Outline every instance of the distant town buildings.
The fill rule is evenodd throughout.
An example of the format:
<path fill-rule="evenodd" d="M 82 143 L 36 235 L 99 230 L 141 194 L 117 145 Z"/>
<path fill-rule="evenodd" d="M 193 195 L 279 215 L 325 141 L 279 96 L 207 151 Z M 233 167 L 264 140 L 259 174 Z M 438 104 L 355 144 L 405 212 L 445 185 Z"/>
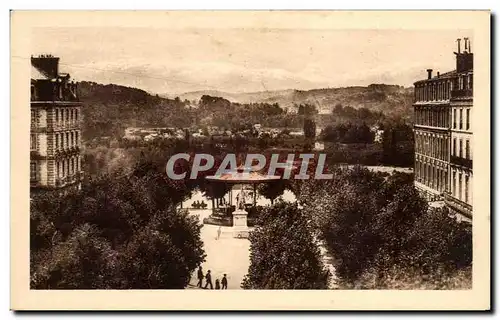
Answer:
<path fill-rule="evenodd" d="M 472 165 L 473 153 L 471 117 L 473 102 L 473 55 L 469 39 L 464 38 L 464 51 L 461 50 L 461 39 L 457 39 L 458 48 L 456 53 L 456 70 L 441 74 L 432 75 L 432 69 L 427 69 L 428 75 L 427 79 L 415 82 L 415 101 L 414 105 L 415 117 L 415 186 L 431 201 L 443 201 L 451 211 L 472 218 L 472 194 L 473 172 Z"/>
<path fill-rule="evenodd" d="M 259 124 L 255 124 L 252 126 L 253 130 L 247 129 L 236 131 L 227 130 L 227 129 L 214 126 L 209 126 L 201 128 L 194 128 L 184 129 L 168 127 L 159 127 L 155 128 L 147 127 L 129 127 L 124 130 L 124 134 L 122 138 L 126 140 L 137 141 L 143 141 L 147 142 L 159 139 L 185 139 L 185 130 L 189 130 L 191 138 L 224 137 L 256 137 L 260 138 L 267 137 L 274 139 L 282 135 L 286 135 L 292 137 L 303 137 L 304 135 L 303 130 L 297 130 L 291 131 L 287 129 L 268 128 L 264 128 Z"/>
<path fill-rule="evenodd" d="M 375 125 L 369 129 L 373 133 L 374 137 L 374 143 L 382 143 L 383 141 L 384 130 L 382 129 L 380 125 Z"/>
<path fill-rule="evenodd" d="M 81 106 L 77 93 L 77 84 L 70 80 L 70 74 L 59 73 L 59 58 L 51 55 L 43 55 L 31 58 L 31 111 L 30 134 L 30 182 L 31 190 L 51 189 L 67 187 L 79 187 L 82 176 L 81 159 Z"/>
<path fill-rule="evenodd" d="M 129 127 L 124 130 L 124 134 L 123 139 L 130 140 L 148 141 L 152 141 L 156 139 L 162 139 L 169 138 L 184 139 L 185 137 L 185 132 L 183 129 L 179 129 L 166 127 L 159 127 L 155 128 L 153 127 L 149 128 L 143 127 Z"/>

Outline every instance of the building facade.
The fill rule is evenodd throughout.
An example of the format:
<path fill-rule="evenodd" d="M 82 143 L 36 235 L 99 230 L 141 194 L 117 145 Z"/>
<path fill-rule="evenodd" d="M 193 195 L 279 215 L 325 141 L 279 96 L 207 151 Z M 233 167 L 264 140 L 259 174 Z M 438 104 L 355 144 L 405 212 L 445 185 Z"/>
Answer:
<path fill-rule="evenodd" d="M 427 79 L 415 82 L 415 100 L 414 107 L 415 123 L 414 127 L 415 139 L 415 187 L 430 201 L 443 201 L 453 212 L 472 218 L 472 183 L 473 179 L 472 160 L 472 129 L 471 120 L 473 100 L 473 55 L 470 44 L 469 39 L 465 38 L 465 50 L 461 52 L 461 39 L 457 39 L 458 47 L 456 54 L 456 70 L 442 74 L 432 75 L 432 69 L 427 70 Z"/>
<path fill-rule="evenodd" d="M 71 81 L 69 74 L 59 73 L 59 58 L 48 55 L 43 55 L 31 58 L 31 95 L 30 152 L 30 185 L 32 191 L 73 187 L 79 188 L 82 176 L 81 161 L 81 106 L 77 93 L 77 85 Z"/>

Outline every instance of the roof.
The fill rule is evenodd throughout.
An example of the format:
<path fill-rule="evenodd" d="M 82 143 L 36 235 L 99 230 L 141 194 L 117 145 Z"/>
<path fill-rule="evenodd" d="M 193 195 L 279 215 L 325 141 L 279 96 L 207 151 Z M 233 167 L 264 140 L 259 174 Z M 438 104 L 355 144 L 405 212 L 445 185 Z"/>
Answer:
<path fill-rule="evenodd" d="M 457 71 L 455 70 L 454 70 L 447 72 L 443 73 L 438 76 L 436 75 L 430 79 L 425 79 L 417 81 L 413 84 L 417 84 L 427 82 L 431 82 L 435 80 L 439 80 L 449 78 L 451 78 L 457 75 Z"/>
<path fill-rule="evenodd" d="M 49 80 L 50 78 L 46 75 L 43 73 L 37 68 L 32 65 L 31 66 L 31 79 L 36 80 Z"/>
<path fill-rule="evenodd" d="M 207 176 L 206 179 L 210 181 L 216 181 L 230 183 L 260 183 L 272 181 L 281 179 L 281 177 L 276 175 L 269 175 L 260 173 L 256 171 L 253 171 L 255 167 L 245 169 L 244 166 L 239 166 L 236 171 L 226 173 L 219 175 Z"/>

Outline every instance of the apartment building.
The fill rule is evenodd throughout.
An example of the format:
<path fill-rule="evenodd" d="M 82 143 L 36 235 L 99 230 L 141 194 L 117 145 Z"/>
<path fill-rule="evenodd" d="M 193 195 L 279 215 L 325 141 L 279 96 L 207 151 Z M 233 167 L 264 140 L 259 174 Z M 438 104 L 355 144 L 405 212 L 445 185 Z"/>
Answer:
<path fill-rule="evenodd" d="M 59 73 L 59 58 L 51 55 L 43 55 L 31 58 L 31 110 L 30 155 L 30 181 L 31 191 L 72 187 L 79 188 L 82 176 L 81 161 L 81 106 L 77 93 L 77 84 L 71 81 L 69 74 Z"/>
<path fill-rule="evenodd" d="M 472 182 L 473 178 L 472 163 L 472 130 L 473 80 L 473 55 L 469 39 L 464 38 L 465 49 L 461 50 L 461 39 L 457 39 L 458 49 L 455 53 L 456 59 L 456 69 L 447 73 L 432 75 L 433 69 L 427 69 L 427 79 L 415 82 L 415 95 L 414 110 L 415 122 L 414 126 L 415 140 L 415 186 L 428 201 L 443 201 L 453 212 L 472 218 Z"/>

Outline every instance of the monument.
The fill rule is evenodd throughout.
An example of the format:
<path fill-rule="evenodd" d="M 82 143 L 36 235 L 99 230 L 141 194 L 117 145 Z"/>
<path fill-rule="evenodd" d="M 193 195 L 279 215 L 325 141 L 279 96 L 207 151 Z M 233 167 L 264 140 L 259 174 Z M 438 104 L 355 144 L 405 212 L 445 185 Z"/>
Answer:
<path fill-rule="evenodd" d="M 245 193 L 242 185 L 241 191 L 237 198 L 237 203 L 236 210 L 232 213 L 233 217 L 233 237 L 238 238 L 248 238 L 248 233 L 249 235 L 248 228 L 247 219 L 248 213 L 245 209 Z"/>

